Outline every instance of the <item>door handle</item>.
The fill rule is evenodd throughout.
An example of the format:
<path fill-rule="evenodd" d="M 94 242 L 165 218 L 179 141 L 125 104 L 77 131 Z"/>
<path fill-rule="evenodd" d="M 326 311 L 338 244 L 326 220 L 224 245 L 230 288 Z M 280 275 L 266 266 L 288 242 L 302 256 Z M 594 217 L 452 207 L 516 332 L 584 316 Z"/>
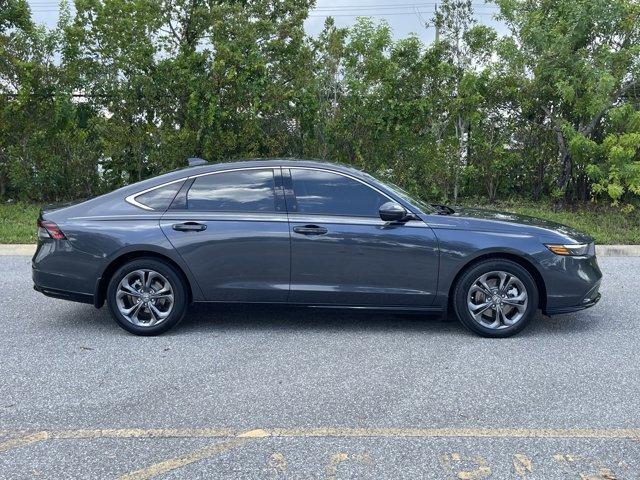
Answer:
<path fill-rule="evenodd" d="M 328 232 L 327 228 L 315 225 L 306 225 L 304 226 L 297 226 L 293 228 L 293 232 L 305 235 L 322 235 Z"/>
<path fill-rule="evenodd" d="M 207 226 L 203 224 L 195 222 L 184 222 L 186 223 L 175 224 L 172 226 L 173 230 L 180 231 L 201 231 L 206 230 Z"/>

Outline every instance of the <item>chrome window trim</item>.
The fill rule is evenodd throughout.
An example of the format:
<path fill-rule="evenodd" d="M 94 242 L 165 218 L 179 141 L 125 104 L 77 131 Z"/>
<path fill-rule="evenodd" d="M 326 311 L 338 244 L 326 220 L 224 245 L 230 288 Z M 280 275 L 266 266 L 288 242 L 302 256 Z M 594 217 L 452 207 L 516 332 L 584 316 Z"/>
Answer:
<path fill-rule="evenodd" d="M 191 179 L 209 175 L 236 171 L 249 170 L 270 170 L 275 173 L 274 170 L 282 167 L 278 166 L 276 167 L 246 167 L 230 169 L 204 173 L 195 175 L 189 175 L 176 180 L 174 180 L 137 192 L 125 197 L 125 201 L 137 207 L 150 211 L 154 211 L 154 209 L 137 201 L 136 197 L 147 193 L 156 189 L 182 181 L 186 181 Z"/>
<path fill-rule="evenodd" d="M 125 197 L 125 201 L 135 206 L 143 209 L 149 211 L 155 211 L 155 209 L 139 202 L 135 199 L 139 196 L 160 188 L 176 183 L 185 181 L 189 177 L 184 177 L 179 179 L 164 183 L 135 193 Z"/>
<path fill-rule="evenodd" d="M 401 204 L 406 208 L 408 213 L 414 213 L 405 205 L 378 188 L 355 176 L 347 173 L 327 168 L 316 167 L 281 165 L 276 166 L 262 166 L 233 168 L 194 175 L 190 175 L 155 186 L 132 194 L 126 197 L 125 201 L 135 206 L 148 211 L 156 210 L 137 201 L 136 197 L 142 195 L 159 188 L 179 182 L 210 175 L 232 172 L 250 170 L 270 170 L 275 174 L 276 169 L 287 169 L 292 170 L 296 169 L 317 171 L 330 173 L 348 178 L 360 183 L 382 195 L 390 201 Z M 375 217 L 358 217 L 341 215 L 344 217 L 353 218 L 377 218 Z"/>
<path fill-rule="evenodd" d="M 205 176 L 231 172 L 237 171 L 250 170 L 270 170 L 274 171 L 281 168 L 279 164 L 278 166 L 271 166 L 249 167 L 245 167 L 235 168 L 229 169 L 203 173 L 195 175 L 188 176 L 189 179 L 194 178 Z"/>

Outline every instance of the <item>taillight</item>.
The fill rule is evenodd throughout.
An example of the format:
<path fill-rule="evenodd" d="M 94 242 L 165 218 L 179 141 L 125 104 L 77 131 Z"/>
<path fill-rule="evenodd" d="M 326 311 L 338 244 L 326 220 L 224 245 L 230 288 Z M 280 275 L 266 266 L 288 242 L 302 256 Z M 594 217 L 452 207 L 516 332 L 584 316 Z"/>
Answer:
<path fill-rule="evenodd" d="M 66 238 L 64 234 L 57 225 L 57 224 L 51 221 L 38 220 L 38 236 L 41 238 L 64 239 Z"/>

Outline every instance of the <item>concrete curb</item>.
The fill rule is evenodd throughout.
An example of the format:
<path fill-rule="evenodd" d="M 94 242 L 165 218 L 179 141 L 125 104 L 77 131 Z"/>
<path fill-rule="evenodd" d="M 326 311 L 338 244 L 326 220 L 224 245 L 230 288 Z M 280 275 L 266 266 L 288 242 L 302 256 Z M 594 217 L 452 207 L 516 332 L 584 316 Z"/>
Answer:
<path fill-rule="evenodd" d="M 633 257 L 640 256 L 640 245 L 596 245 L 596 252 L 597 256 L 608 257 Z"/>
<path fill-rule="evenodd" d="M 34 254 L 36 246 L 33 244 L 0 244 L 0 256 L 18 255 L 27 256 L 31 256 Z"/>
<path fill-rule="evenodd" d="M 597 245 L 596 248 L 597 256 L 602 257 L 640 257 L 640 245 Z M 12 255 L 21 256 L 32 256 L 35 251 L 35 244 L 0 244 L 0 256 L 7 256 Z"/>

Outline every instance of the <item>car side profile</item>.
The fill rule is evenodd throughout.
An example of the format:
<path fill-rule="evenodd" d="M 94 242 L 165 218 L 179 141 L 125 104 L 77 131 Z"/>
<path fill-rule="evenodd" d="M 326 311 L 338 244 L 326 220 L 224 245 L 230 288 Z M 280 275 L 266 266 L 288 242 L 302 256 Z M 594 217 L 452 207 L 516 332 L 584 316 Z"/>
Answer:
<path fill-rule="evenodd" d="M 34 289 L 48 296 L 94 304 L 98 309 L 106 302 L 115 321 L 129 332 L 141 335 L 157 335 L 176 325 L 193 302 L 258 303 L 411 311 L 445 315 L 452 309 L 465 327 L 486 337 L 506 337 L 521 331 L 540 309 L 548 315 L 577 311 L 598 303 L 601 277 L 593 239 L 566 226 L 513 214 L 426 204 L 393 185 L 347 166 L 315 161 L 273 159 L 209 165 L 205 163 L 155 177 L 80 203 L 42 208 L 38 224 L 38 247 L 32 261 Z"/>

